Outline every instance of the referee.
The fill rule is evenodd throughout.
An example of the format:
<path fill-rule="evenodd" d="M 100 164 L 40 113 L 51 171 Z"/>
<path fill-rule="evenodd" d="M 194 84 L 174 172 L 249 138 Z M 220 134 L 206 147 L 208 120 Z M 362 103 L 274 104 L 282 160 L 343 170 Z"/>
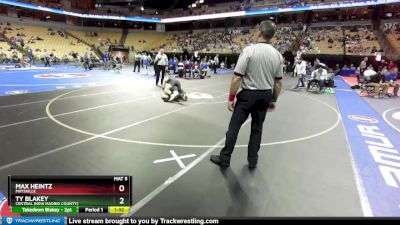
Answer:
<path fill-rule="evenodd" d="M 258 152 L 260 148 L 263 126 L 267 111 L 274 111 L 276 102 L 281 91 L 284 61 L 282 55 L 273 47 L 269 44 L 274 35 L 276 30 L 276 26 L 272 21 L 266 20 L 261 23 L 258 38 L 258 43 L 244 49 L 238 60 L 231 83 L 228 106 L 228 110 L 233 111 L 228 130 L 226 136 L 225 147 L 221 150 L 220 155 L 213 155 L 209 158 L 212 162 L 222 167 L 228 167 L 230 164 L 230 160 L 236 143 L 239 130 L 250 114 L 252 118 L 250 140 L 248 146 L 248 167 L 255 170 L 258 160 Z M 236 104 L 233 103 L 240 85 L 242 89 L 238 94 Z"/>
<path fill-rule="evenodd" d="M 168 64 L 168 58 L 163 49 L 160 49 L 159 53 L 156 56 L 154 66 L 155 66 L 156 78 L 156 86 L 158 86 L 159 78 L 160 80 L 160 73 L 161 75 L 161 87 L 163 84 L 164 76 L 166 71 L 166 67 Z"/>

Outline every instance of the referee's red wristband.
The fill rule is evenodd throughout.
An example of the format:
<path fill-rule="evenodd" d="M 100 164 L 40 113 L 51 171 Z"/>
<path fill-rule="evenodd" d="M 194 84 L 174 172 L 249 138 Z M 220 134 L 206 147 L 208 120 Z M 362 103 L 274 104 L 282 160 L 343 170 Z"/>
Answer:
<path fill-rule="evenodd" d="M 230 102 L 234 101 L 234 100 L 236 96 L 236 94 L 229 94 L 229 100 Z"/>

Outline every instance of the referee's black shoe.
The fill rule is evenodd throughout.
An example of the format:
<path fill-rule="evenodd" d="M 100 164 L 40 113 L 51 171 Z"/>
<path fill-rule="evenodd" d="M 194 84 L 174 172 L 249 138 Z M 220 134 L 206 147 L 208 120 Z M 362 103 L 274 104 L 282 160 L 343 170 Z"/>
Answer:
<path fill-rule="evenodd" d="M 249 164 L 248 167 L 250 170 L 253 170 L 257 168 L 257 164 Z"/>
<path fill-rule="evenodd" d="M 215 164 L 220 166 L 221 167 L 229 167 L 229 164 L 225 163 L 222 162 L 219 155 L 211 155 L 210 157 L 210 161 Z"/>

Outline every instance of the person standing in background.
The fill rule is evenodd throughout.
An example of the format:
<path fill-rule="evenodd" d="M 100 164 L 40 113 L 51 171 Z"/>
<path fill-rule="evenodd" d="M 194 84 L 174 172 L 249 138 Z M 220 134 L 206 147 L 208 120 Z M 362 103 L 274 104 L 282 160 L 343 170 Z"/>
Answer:
<path fill-rule="evenodd" d="M 136 68 L 138 68 L 138 72 L 140 73 L 141 56 L 138 52 L 137 52 L 134 54 L 134 68 L 133 72 L 136 72 Z"/>
<path fill-rule="evenodd" d="M 30 63 L 33 64 L 35 63 L 32 49 L 29 47 L 27 47 L 27 56 L 29 60 Z"/>
<path fill-rule="evenodd" d="M 142 69 L 143 69 L 145 65 L 145 60 L 146 62 L 147 58 L 146 52 L 142 52 L 141 57 L 141 65 Z M 146 68 L 147 70 L 147 66 L 146 64 Z"/>
<path fill-rule="evenodd" d="M 315 58 L 314 64 L 314 68 L 317 68 L 315 69 L 319 68 L 320 62 L 321 61 L 317 58 Z"/>
<path fill-rule="evenodd" d="M 163 84 L 164 78 L 167 65 L 168 65 L 168 58 L 163 49 L 161 49 L 157 55 L 156 55 L 154 64 L 155 68 L 156 76 L 156 86 L 158 86 L 158 84 L 160 77 L 160 73 L 161 75 L 161 87 Z"/>
<path fill-rule="evenodd" d="M 104 71 L 105 70 L 109 70 L 110 63 L 109 52 L 108 53 L 107 51 L 103 53 Z"/>
<path fill-rule="evenodd" d="M 219 55 L 218 54 L 214 57 L 213 64 L 214 62 L 213 66 L 214 70 L 214 74 L 217 74 L 217 69 L 219 65 Z"/>
<path fill-rule="evenodd" d="M 46 49 L 44 49 L 44 55 L 45 67 L 51 67 L 50 58 L 50 56 Z"/>
<path fill-rule="evenodd" d="M 293 88 L 296 89 L 300 87 L 305 87 L 305 79 L 307 72 L 307 65 L 306 61 L 302 60 L 302 58 L 298 58 L 296 64 L 294 71 L 294 75 L 300 77 L 298 81 L 296 86 Z"/>
<path fill-rule="evenodd" d="M 362 73 L 366 70 L 368 65 L 367 66 L 368 58 L 369 57 L 365 57 L 363 61 L 362 60 L 359 66 L 361 74 Z"/>

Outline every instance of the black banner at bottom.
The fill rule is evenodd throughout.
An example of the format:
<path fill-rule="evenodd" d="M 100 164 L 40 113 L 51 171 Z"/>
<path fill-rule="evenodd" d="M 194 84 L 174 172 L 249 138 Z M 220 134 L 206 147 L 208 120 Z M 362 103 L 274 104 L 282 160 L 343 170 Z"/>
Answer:
<path fill-rule="evenodd" d="M 400 218 L 289 218 L 239 218 L 235 219 L 229 218 L 173 218 L 169 217 L 137 218 L 120 217 L 100 218 L 93 218 L 71 217 L 66 219 L 66 224 L 71 225 L 93 224 L 110 225 L 167 225 L 172 224 L 183 225 L 187 224 L 200 225 L 241 224 L 282 224 L 292 223 L 295 224 L 327 224 L 331 223 L 337 225 L 344 222 L 350 222 L 353 224 L 361 223 L 360 224 L 382 223 L 387 224 L 399 224 Z"/>
<path fill-rule="evenodd" d="M 70 225 L 92 224 L 115 225 L 150 225 L 173 224 L 190 224 L 197 225 L 195 224 L 204 225 L 208 224 L 212 225 L 216 224 L 220 224 L 220 219 L 188 218 L 161 218 L 163 217 L 157 218 L 130 218 L 126 217 L 126 218 L 122 217 L 106 218 L 82 218 L 78 217 L 76 218 L 67 218 L 67 224 Z"/>

